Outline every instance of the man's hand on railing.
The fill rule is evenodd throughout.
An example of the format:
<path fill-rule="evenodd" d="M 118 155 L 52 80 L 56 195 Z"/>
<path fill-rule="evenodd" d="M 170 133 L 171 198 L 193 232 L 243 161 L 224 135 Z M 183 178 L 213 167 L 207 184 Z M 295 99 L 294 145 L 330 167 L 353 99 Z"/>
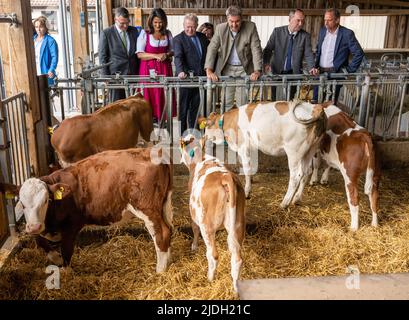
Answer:
<path fill-rule="evenodd" d="M 178 76 L 180 79 L 184 79 L 188 76 L 187 75 L 186 73 L 182 71 L 182 72 L 179 73 Z"/>
<path fill-rule="evenodd" d="M 216 74 L 210 69 L 206 69 L 206 72 L 207 78 L 211 79 L 211 80 L 216 82 L 217 81 L 219 80 Z"/>
<path fill-rule="evenodd" d="M 261 72 L 259 71 L 254 71 L 250 76 L 250 80 L 253 81 L 258 80 L 259 76 L 260 78 Z"/>
<path fill-rule="evenodd" d="M 318 75 L 319 75 L 319 69 L 317 68 L 312 68 L 309 72 L 310 74 L 315 76 Z"/>
<path fill-rule="evenodd" d="M 272 69 L 270 64 L 265 64 L 263 68 L 264 68 L 264 73 L 267 74 L 271 73 Z"/>

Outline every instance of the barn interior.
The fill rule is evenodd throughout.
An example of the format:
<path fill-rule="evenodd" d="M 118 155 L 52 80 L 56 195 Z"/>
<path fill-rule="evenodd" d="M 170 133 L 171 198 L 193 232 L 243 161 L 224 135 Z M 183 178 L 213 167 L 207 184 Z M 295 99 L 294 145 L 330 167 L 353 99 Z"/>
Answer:
<path fill-rule="evenodd" d="M 397 275 L 409 272 L 409 109 L 408 87 L 409 79 L 409 3 L 405 1 L 307 1 L 207 0 L 199 1 L 109 0 L 53 1 L 49 0 L 13 1 L 0 0 L 0 72 L 1 88 L 0 181 L 20 185 L 29 177 L 47 175 L 56 157 L 51 146 L 49 130 L 56 122 L 75 115 L 91 113 L 105 106 L 107 88 L 94 72 L 98 70 L 98 34 L 112 24 L 114 9 L 123 5 L 131 12 L 131 25 L 144 27 L 148 16 L 155 6 L 163 8 L 169 17 L 169 27 L 174 35 L 182 31 L 183 15 L 196 12 L 201 22 L 208 21 L 216 25 L 226 21 L 225 10 L 229 5 L 238 4 L 243 8 L 244 19 L 255 21 L 264 47 L 274 27 L 287 24 L 290 9 L 302 8 L 307 16 L 304 27 L 311 35 L 313 50 L 316 46 L 325 8 L 339 8 L 343 18 L 341 24 L 353 29 L 362 45 L 367 59 L 360 74 L 345 81 L 341 102 L 345 111 L 375 137 L 381 154 L 382 172 L 380 195 L 379 228 L 371 227 L 371 213 L 368 199 L 363 192 L 364 180 L 360 184 L 360 229 L 355 232 L 349 231 L 350 217 L 343 178 L 338 171 L 331 170 L 329 185 L 306 186 L 302 204 L 281 209 L 280 204 L 288 184 L 288 167 L 286 157 L 272 157 L 259 153 L 259 170 L 253 177 L 253 195 L 246 203 L 247 223 L 243 252 L 244 263 L 241 278 L 243 291 L 247 280 L 261 280 L 251 284 L 252 288 L 268 293 L 256 299 L 274 299 L 268 292 L 274 290 L 263 279 L 310 278 L 335 276 L 345 278 L 357 271 L 362 275 Z M 198 252 L 190 252 L 192 234 L 189 211 L 188 171 L 181 163 L 174 166 L 174 188 L 173 205 L 175 229 L 172 238 L 172 261 L 167 272 L 160 274 L 155 273 L 156 259 L 154 245 L 142 221 L 136 219 L 130 223 L 106 227 L 87 226 L 80 233 L 70 267 L 57 269 L 60 276 L 59 289 L 49 289 L 46 282 L 52 271 L 46 256 L 31 236 L 24 233 L 24 216 L 15 216 L 14 207 L 17 198 L 0 193 L 0 300 L 50 299 L 76 300 L 127 299 L 138 300 L 201 299 L 252 299 L 244 293 L 234 294 L 230 272 L 230 260 L 225 231 L 218 231 L 217 239 L 220 258 L 215 281 L 208 282 L 205 244 L 200 239 Z M 53 89 L 47 88 L 47 78 L 36 75 L 32 39 L 32 18 L 45 14 L 51 23 L 50 33 L 58 39 L 61 54 L 57 83 Z M 282 82 L 282 78 L 262 80 L 250 88 L 254 102 L 269 100 L 267 87 Z M 320 81 L 303 77 L 300 91 L 305 93 L 304 99 L 311 97 L 310 87 Z M 223 104 L 214 96 L 208 96 L 204 82 L 199 84 L 214 110 L 222 110 Z M 117 79 L 119 85 L 128 86 L 130 93 L 139 85 L 131 79 Z M 166 128 L 173 138 L 177 128 L 177 124 L 167 123 Z M 240 166 L 235 164 L 227 166 L 239 174 Z M 307 291 L 301 298 L 309 299 Z"/>

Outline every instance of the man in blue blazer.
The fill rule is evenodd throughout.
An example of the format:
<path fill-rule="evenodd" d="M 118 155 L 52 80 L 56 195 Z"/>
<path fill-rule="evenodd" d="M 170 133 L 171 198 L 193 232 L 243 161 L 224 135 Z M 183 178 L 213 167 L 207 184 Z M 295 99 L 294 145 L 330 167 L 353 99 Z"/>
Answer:
<path fill-rule="evenodd" d="M 345 68 L 348 73 L 353 73 L 357 71 L 364 57 L 364 53 L 353 31 L 340 25 L 340 13 L 336 8 L 332 8 L 325 11 L 324 20 L 325 27 L 321 28 L 317 45 L 315 66 L 319 69 L 320 72 L 334 72 L 336 73 L 344 71 L 341 69 Z M 338 99 L 340 88 L 342 86 L 337 86 L 333 100 L 335 103 Z M 351 61 L 349 61 L 349 56 L 352 55 Z"/>
<path fill-rule="evenodd" d="M 177 35 L 173 40 L 174 48 L 174 53 L 176 72 L 179 78 L 184 79 L 189 75 L 198 76 L 205 76 L 204 65 L 209 41 L 203 33 L 196 31 L 198 24 L 198 17 L 194 14 L 186 14 L 183 23 L 184 31 Z M 200 103 L 200 94 L 198 88 L 180 88 L 180 106 L 179 115 L 181 126 L 181 134 L 183 134 L 187 128 L 194 128 L 198 112 L 198 108 Z"/>
<path fill-rule="evenodd" d="M 129 25 L 130 23 L 129 13 L 127 9 L 123 7 L 118 7 L 115 12 L 115 24 L 112 26 L 105 29 L 101 32 L 99 43 L 99 54 L 100 64 L 104 64 L 112 62 L 112 64 L 102 69 L 101 74 L 104 75 L 114 75 L 118 73 L 122 75 L 134 75 L 138 74 L 139 64 L 139 60 L 136 54 L 136 48 L 137 38 L 139 35 L 139 30 L 135 27 Z M 113 102 L 117 100 L 125 98 L 125 89 L 114 89 L 110 91 L 110 101 Z"/>

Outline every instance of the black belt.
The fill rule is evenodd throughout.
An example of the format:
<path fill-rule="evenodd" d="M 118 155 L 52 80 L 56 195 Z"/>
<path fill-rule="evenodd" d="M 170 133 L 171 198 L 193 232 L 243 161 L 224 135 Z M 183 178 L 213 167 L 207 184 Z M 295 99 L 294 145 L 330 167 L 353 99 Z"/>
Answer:
<path fill-rule="evenodd" d="M 281 74 L 293 74 L 293 70 L 291 68 L 290 70 L 282 71 Z"/>
<path fill-rule="evenodd" d="M 335 71 L 334 67 L 329 68 L 325 68 L 321 67 L 319 68 L 321 72 L 335 72 Z"/>

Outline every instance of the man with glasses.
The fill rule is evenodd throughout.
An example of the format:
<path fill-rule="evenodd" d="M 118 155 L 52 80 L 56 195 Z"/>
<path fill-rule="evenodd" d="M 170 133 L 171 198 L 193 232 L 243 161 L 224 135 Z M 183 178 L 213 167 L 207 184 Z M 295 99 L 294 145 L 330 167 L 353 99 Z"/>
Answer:
<path fill-rule="evenodd" d="M 139 68 L 139 60 L 136 54 L 136 45 L 139 34 L 139 30 L 135 27 L 128 25 L 130 24 L 129 13 L 127 9 L 123 7 L 120 7 L 115 10 L 115 24 L 112 26 L 103 30 L 100 36 L 99 45 L 99 54 L 100 64 L 113 63 L 102 69 L 101 75 L 114 75 L 118 73 L 122 75 L 137 75 Z M 110 92 L 110 102 L 125 98 L 125 89 L 112 89 Z"/>

